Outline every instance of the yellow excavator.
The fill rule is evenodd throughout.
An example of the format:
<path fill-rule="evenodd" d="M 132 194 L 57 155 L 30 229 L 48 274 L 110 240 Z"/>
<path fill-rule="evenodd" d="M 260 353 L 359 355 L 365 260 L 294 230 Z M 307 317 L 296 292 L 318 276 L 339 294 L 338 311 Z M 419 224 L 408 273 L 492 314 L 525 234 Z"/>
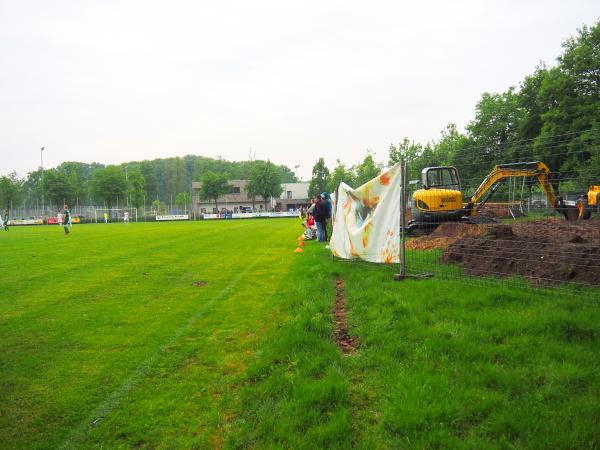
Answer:
<path fill-rule="evenodd" d="M 412 194 L 411 211 L 411 219 L 407 225 L 409 230 L 416 228 L 434 228 L 442 222 L 453 221 L 476 222 L 476 217 L 478 212 L 498 189 L 504 180 L 515 177 L 525 177 L 537 179 L 551 206 L 568 220 L 576 220 L 579 212 L 574 205 L 567 205 L 562 197 L 558 196 L 549 180 L 550 170 L 546 164 L 539 162 L 515 163 L 496 165 L 483 181 L 472 196 L 464 204 L 458 171 L 455 167 L 450 166 L 428 167 L 422 170 L 421 176 L 422 187 Z"/>
<path fill-rule="evenodd" d="M 592 212 L 600 213 L 600 185 L 590 185 L 587 193 L 579 197 L 576 203 L 576 205 L 578 212 L 578 218 L 581 220 L 587 220 L 591 218 Z"/>

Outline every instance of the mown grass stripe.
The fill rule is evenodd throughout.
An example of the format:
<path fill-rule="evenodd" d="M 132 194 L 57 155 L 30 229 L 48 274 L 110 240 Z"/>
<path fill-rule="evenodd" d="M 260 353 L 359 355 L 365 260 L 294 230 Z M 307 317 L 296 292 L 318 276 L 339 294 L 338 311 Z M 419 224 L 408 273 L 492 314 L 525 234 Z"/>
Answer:
<path fill-rule="evenodd" d="M 99 421 L 103 420 L 116 408 L 123 397 L 127 395 L 153 367 L 169 347 L 170 347 L 193 327 L 195 323 L 205 316 L 216 303 L 227 297 L 230 293 L 247 274 L 254 269 L 269 251 L 269 247 L 263 254 L 259 256 L 234 277 L 225 289 L 217 296 L 203 304 L 202 308 L 192 315 L 188 321 L 171 335 L 157 350 L 153 355 L 135 368 L 132 374 L 125 379 L 93 412 L 72 431 L 69 436 L 60 446 L 61 449 L 72 448 L 77 448 L 77 444 L 83 439 L 87 431 L 92 427 L 97 425 Z"/>

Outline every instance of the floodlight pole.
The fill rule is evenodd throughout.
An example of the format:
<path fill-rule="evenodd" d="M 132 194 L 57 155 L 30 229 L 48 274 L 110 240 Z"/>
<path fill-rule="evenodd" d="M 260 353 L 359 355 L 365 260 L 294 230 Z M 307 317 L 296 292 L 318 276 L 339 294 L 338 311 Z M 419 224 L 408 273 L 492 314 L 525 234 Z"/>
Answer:
<path fill-rule="evenodd" d="M 40 151 L 41 165 L 41 183 L 42 203 L 42 218 L 43 220 L 45 206 L 44 199 L 44 177 L 43 156 L 43 152 L 45 148 L 46 147 L 41 147 Z"/>

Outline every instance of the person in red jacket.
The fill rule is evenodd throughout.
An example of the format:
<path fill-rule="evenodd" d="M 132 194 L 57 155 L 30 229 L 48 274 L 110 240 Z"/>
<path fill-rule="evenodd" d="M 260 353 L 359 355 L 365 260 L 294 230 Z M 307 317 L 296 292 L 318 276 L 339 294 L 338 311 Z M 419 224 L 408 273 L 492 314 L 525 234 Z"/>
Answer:
<path fill-rule="evenodd" d="M 314 239 L 315 235 L 315 222 L 313 217 L 311 214 L 307 214 L 307 216 L 306 220 L 302 224 L 305 229 L 304 236 L 308 239 Z"/>

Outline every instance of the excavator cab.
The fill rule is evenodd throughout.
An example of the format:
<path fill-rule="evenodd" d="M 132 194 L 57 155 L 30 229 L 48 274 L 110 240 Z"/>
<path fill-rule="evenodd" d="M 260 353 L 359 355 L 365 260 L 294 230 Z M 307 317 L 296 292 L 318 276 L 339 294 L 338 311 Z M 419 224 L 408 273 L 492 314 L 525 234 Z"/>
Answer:
<path fill-rule="evenodd" d="M 455 167 L 447 166 L 441 166 L 437 167 L 428 167 L 422 170 L 421 177 L 422 175 L 422 184 L 424 189 L 436 188 L 441 189 L 449 189 L 457 191 L 460 191 L 460 182 L 457 169 Z"/>
<path fill-rule="evenodd" d="M 443 221 L 452 221 L 459 220 L 464 214 L 462 200 L 462 194 L 460 190 L 460 181 L 457 168 L 449 166 L 440 166 L 436 167 L 428 167 L 422 170 L 421 174 L 422 188 L 415 191 L 412 196 L 411 209 L 411 220 L 408 228 L 421 226 L 428 227 L 433 227 Z"/>

